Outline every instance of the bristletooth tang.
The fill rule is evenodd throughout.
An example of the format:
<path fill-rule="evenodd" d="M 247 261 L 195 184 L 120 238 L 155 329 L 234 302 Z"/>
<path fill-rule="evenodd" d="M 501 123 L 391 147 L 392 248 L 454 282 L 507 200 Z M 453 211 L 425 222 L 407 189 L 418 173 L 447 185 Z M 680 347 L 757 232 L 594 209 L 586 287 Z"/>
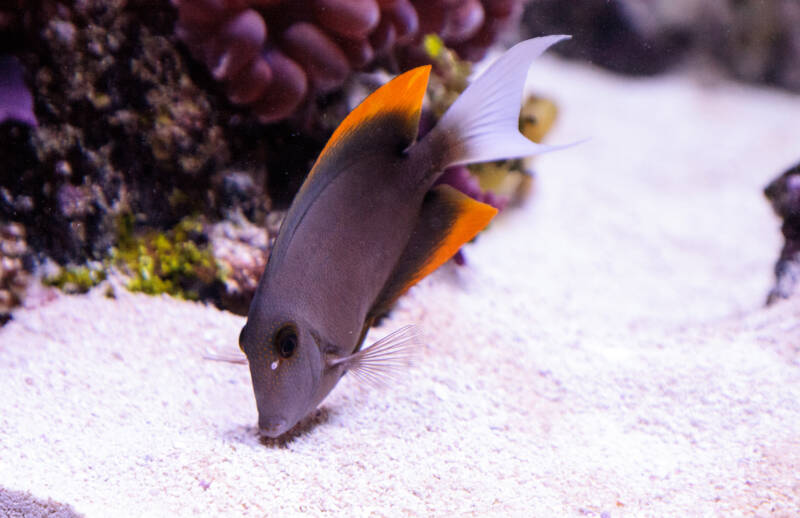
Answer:
<path fill-rule="evenodd" d="M 521 42 L 507 51 L 467 88 L 425 137 L 416 142 L 420 113 L 431 67 L 427 65 L 405 72 L 375 91 L 350 113 L 332 135 L 295 198 L 285 218 L 254 297 L 239 342 L 249 364 L 262 435 L 278 438 L 315 409 L 347 371 L 375 381 L 396 367 L 415 344 L 414 326 L 405 327 L 365 349 L 360 349 L 368 328 L 403 292 L 444 263 L 491 221 L 497 210 L 445 185 L 431 186 L 447 166 L 532 155 L 556 148 L 533 143 L 518 132 L 518 120 L 525 81 L 532 61 L 566 36 L 546 36 Z"/>

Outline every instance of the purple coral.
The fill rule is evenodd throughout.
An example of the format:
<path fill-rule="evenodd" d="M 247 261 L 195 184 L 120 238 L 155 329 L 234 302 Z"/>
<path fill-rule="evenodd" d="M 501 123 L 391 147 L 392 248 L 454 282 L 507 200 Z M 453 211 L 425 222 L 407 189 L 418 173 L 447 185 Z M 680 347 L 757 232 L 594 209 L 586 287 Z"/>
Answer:
<path fill-rule="evenodd" d="M 500 29 L 520 11 L 520 0 L 172 0 L 178 9 L 177 33 L 197 58 L 204 62 L 215 78 L 225 84 L 229 98 L 235 103 L 251 106 L 265 123 L 285 119 L 314 94 L 330 91 L 339 87 L 354 70 L 363 69 L 396 50 L 411 49 L 423 35 L 431 32 L 441 34 L 444 41 L 467 59 L 478 60 L 496 37 Z M 406 65 L 414 59 L 400 59 Z"/>
<path fill-rule="evenodd" d="M 34 126 L 38 123 L 33 110 L 33 98 L 23 79 L 24 70 L 17 58 L 12 56 L 0 55 L 0 123 L 9 120 L 13 120 Z"/>
<path fill-rule="evenodd" d="M 413 2 L 420 14 L 422 34 L 434 33 L 440 34 L 445 44 L 457 52 L 462 59 L 477 61 L 483 58 L 488 48 L 496 39 L 500 32 L 521 14 L 521 4 L 519 0 L 437 0 L 430 1 L 418 0 Z"/>

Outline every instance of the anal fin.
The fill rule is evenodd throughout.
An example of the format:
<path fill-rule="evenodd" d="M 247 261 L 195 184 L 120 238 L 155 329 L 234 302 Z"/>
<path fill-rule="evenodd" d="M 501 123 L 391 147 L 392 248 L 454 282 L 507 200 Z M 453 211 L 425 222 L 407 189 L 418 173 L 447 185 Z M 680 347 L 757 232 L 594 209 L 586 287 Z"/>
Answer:
<path fill-rule="evenodd" d="M 426 194 L 418 221 L 394 271 L 370 310 L 368 321 L 384 314 L 399 297 L 412 286 L 439 267 L 454 255 L 462 245 L 475 237 L 491 220 L 497 213 L 497 209 L 473 199 L 448 185 L 439 185 Z"/>

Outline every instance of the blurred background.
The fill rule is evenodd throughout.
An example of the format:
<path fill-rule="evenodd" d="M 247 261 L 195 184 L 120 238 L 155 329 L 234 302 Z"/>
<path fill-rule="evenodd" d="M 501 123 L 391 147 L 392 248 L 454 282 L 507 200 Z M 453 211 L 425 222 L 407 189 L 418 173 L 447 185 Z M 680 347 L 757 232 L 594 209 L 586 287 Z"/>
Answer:
<path fill-rule="evenodd" d="M 565 31 L 573 35 L 573 41 L 558 50 L 566 56 L 587 61 L 620 73 L 638 75 L 658 74 L 674 66 L 689 63 L 711 68 L 735 78 L 750 82 L 771 84 L 794 91 L 800 91 L 800 3 L 792 0 L 581 0 L 560 3 L 556 0 L 535 0 L 526 5 L 522 26 L 530 34 Z"/>

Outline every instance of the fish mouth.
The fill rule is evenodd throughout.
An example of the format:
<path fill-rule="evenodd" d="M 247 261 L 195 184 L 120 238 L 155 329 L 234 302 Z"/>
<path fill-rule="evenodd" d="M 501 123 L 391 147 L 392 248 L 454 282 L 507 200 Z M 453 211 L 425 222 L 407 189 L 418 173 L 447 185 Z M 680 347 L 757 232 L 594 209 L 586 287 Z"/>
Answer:
<path fill-rule="evenodd" d="M 259 431 L 262 437 L 277 438 L 288 430 L 288 421 L 285 419 L 277 416 L 259 417 Z"/>

